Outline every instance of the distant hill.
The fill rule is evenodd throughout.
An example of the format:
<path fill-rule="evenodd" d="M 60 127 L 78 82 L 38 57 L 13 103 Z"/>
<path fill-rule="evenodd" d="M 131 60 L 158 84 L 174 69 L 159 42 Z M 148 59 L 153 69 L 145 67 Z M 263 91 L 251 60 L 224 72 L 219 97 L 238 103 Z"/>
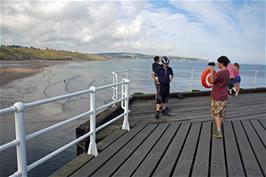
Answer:
<path fill-rule="evenodd" d="M 31 47 L 25 47 L 13 45 L 11 46 L 4 46 L 2 45 L 0 49 L 0 60 L 32 60 L 36 59 L 53 60 L 73 60 L 77 59 L 86 60 L 104 60 L 108 59 L 108 58 L 102 55 L 84 53 L 59 50 L 46 48 L 43 49 Z"/>
<path fill-rule="evenodd" d="M 44 48 L 25 47 L 16 45 L 7 46 L 1 45 L 0 52 L 0 60 L 32 60 L 36 59 L 43 60 L 41 59 L 48 60 L 79 60 L 77 59 L 86 60 L 97 60 L 118 59 L 149 59 L 149 60 L 153 59 L 154 55 L 149 55 L 138 53 L 106 53 L 92 54 L 76 52 L 67 51 L 54 49 Z M 191 58 L 175 56 L 168 56 L 172 59 L 178 60 L 181 61 L 191 61 L 195 62 L 200 61 L 206 61 L 208 60 L 197 58 Z"/>
<path fill-rule="evenodd" d="M 154 55 L 149 55 L 137 53 L 99 53 L 98 55 L 104 56 L 112 59 L 148 59 L 150 60 L 154 58 Z M 209 60 L 197 58 L 192 58 L 176 56 L 168 56 L 172 59 L 183 61 L 192 61 L 196 62 L 201 61 L 207 61 Z"/>

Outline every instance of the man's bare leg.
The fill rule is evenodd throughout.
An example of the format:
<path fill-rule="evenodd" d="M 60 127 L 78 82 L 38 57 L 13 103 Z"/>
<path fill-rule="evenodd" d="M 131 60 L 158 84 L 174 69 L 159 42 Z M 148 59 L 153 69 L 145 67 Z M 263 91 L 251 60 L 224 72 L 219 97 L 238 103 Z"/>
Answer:
<path fill-rule="evenodd" d="M 159 112 L 161 107 L 161 104 L 156 104 L 156 111 Z"/>
<path fill-rule="evenodd" d="M 162 103 L 161 106 L 162 104 L 162 110 L 165 110 L 166 108 L 166 103 Z"/>
<path fill-rule="evenodd" d="M 158 104 L 157 102 L 156 107 L 156 111 L 155 118 L 159 119 L 160 116 L 159 113 L 160 115 L 159 111 L 160 113 L 161 104 Z"/>

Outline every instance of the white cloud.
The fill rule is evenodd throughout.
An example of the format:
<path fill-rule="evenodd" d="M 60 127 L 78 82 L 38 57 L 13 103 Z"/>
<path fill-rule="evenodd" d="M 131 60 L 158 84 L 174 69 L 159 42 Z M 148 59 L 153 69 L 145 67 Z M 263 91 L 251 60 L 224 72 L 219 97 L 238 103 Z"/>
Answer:
<path fill-rule="evenodd" d="M 255 2 L 236 6 L 229 2 L 224 1 L 220 2 L 204 1 L 197 2 L 185 1 L 170 1 L 170 6 L 155 6 L 153 2 L 145 1 L 69 1 L 64 0 L 52 1 L 35 1 L 2 1 L 3 6 L 1 14 L 1 39 L 3 44 L 17 44 L 29 46 L 44 47 L 52 47 L 60 49 L 77 50 L 85 52 L 101 52 L 118 51 L 139 52 L 162 55 L 175 55 L 193 57 L 200 57 L 214 60 L 221 54 L 227 55 L 239 62 L 252 63 L 265 63 L 265 2 Z"/>

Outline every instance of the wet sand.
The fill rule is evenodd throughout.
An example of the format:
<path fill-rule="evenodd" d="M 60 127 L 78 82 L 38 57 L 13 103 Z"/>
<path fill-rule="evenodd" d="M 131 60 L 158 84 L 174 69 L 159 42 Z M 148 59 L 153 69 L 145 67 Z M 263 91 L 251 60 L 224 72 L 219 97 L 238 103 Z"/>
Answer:
<path fill-rule="evenodd" d="M 9 83 L 18 79 L 20 79 L 26 77 L 32 76 L 42 71 L 44 69 L 43 68 L 58 64 L 64 64 L 70 61 L 66 60 L 20 60 L 0 60 L 0 85 L 1 87 L 4 86 Z"/>

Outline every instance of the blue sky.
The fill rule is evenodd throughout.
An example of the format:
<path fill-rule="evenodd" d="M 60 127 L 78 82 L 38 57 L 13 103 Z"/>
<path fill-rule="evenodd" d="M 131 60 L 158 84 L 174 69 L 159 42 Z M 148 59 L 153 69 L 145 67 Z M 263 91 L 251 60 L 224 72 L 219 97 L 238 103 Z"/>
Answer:
<path fill-rule="evenodd" d="M 53 1 L 40 0 L 18 0 L 14 1 L 1 1 L 2 7 L 1 16 L 1 40 L 2 44 L 16 44 L 28 46 L 45 47 L 94 53 L 105 52 L 130 52 L 143 53 L 157 55 L 172 55 L 203 58 L 211 60 L 214 60 L 221 55 L 227 55 L 232 61 L 243 63 L 265 64 L 265 1 L 232 1 L 228 0 L 204 1 L 174 1 L 172 0 L 164 1 L 91 1 L 57 0 Z"/>

